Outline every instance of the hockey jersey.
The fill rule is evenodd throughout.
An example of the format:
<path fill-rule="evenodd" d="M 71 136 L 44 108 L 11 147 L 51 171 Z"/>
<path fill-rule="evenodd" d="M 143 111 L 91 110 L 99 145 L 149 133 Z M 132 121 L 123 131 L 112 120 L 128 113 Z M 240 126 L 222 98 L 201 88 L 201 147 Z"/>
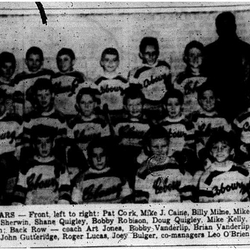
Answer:
<path fill-rule="evenodd" d="M 109 110 L 122 110 L 123 108 L 123 94 L 124 90 L 128 87 L 127 80 L 123 77 L 121 75 L 107 76 L 109 75 L 105 75 L 98 77 L 95 81 L 96 86 L 97 86 L 100 93 L 101 105 L 102 108 L 104 104 L 107 104 Z"/>
<path fill-rule="evenodd" d="M 249 194 L 250 182 L 249 173 L 247 169 L 241 166 L 237 165 L 233 162 L 228 160 L 228 161 L 221 163 L 216 162 L 205 168 L 206 170 L 201 175 L 198 183 L 199 191 L 199 202 L 227 202 L 245 201 L 249 200 Z"/>
<path fill-rule="evenodd" d="M 62 112 L 63 114 L 68 115 L 73 115 L 77 114 L 77 112 L 75 108 L 76 102 L 76 96 L 79 90 L 83 87 L 88 87 L 91 85 L 90 84 L 86 79 L 83 73 L 77 71 L 73 71 L 68 73 L 63 73 L 59 72 L 53 75 L 52 79 L 52 83 L 54 87 L 55 95 L 55 105 L 56 109 Z"/>
<path fill-rule="evenodd" d="M 71 201 L 70 192 L 70 181 L 66 167 L 64 166 L 53 157 L 42 158 L 35 156 L 34 159 L 28 161 L 25 166 L 20 172 L 14 194 L 14 202 L 21 203 L 26 205 L 45 204 L 57 204 L 59 200 L 65 200 L 69 202 Z"/>
<path fill-rule="evenodd" d="M 106 167 L 106 168 L 102 170 L 98 170 L 91 168 L 86 172 L 81 174 L 76 178 L 76 182 L 72 194 L 72 201 L 78 204 L 89 203 L 116 203 L 120 202 L 127 196 L 131 194 L 131 190 L 129 187 L 127 182 L 119 177 L 115 174 L 113 172 L 110 168 Z"/>
<path fill-rule="evenodd" d="M 153 65 L 154 66 L 144 65 L 133 70 L 129 72 L 129 83 L 132 84 L 139 84 L 139 85 L 142 89 L 143 94 L 144 94 L 147 101 L 152 102 L 158 102 L 162 100 L 167 91 L 171 88 L 172 88 L 170 67 L 168 63 L 164 61 L 158 61 Z"/>
<path fill-rule="evenodd" d="M 152 156 L 146 160 L 143 164 L 142 168 L 140 168 L 136 177 L 135 186 L 136 200 L 151 203 L 153 202 L 156 203 L 181 202 L 185 200 L 191 200 L 194 188 L 192 176 L 187 172 L 181 171 L 177 163 L 168 157 L 164 163 L 158 164 Z M 143 168 L 143 171 L 140 170 Z"/>

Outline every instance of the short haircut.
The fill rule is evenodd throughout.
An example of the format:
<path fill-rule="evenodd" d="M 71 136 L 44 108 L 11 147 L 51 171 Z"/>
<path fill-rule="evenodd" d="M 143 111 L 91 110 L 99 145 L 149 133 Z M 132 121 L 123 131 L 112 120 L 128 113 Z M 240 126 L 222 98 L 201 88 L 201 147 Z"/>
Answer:
<path fill-rule="evenodd" d="M 159 53 L 159 44 L 157 39 L 153 37 L 144 37 L 141 41 L 139 47 L 140 54 L 141 53 L 143 54 L 144 53 L 147 46 L 154 46 L 158 57 Z"/>
<path fill-rule="evenodd" d="M 4 66 L 2 65 L 7 62 L 13 63 L 12 64 L 15 70 L 16 66 L 16 60 L 14 54 L 5 51 L 1 53 L 0 56 L 0 66 Z"/>
<path fill-rule="evenodd" d="M 143 139 L 145 147 L 146 146 L 150 146 L 151 142 L 151 140 L 156 139 L 165 139 L 169 144 L 169 134 L 166 129 L 162 126 L 158 125 L 153 125 L 145 134 Z"/>
<path fill-rule="evenodd" d="M 78 93 L 76 97 L 76 102 L 79 106 L 79 104 L 81 100 L 83 95 L 90 95 L 93 99 L 93 101 L 99 103 L 100 101 L 98 95 L 99 97 L 100 93 L 97 89 L 88 88 L 90 87 L 87 88 L 83 87 L 85 88 L 81 88 Z"/>
<path fill-rule="evenodd" d="M 202 98 L 205 91 L 210 90 L 212 91 L 215 97 L 216 97 L 216 93 L 214 87 L 213 89 L 212 82 L 208 80 L 206 82 L 201 85 L 201 86 L 197 88 L 198 100 Z"/>
<path fill-rule="evenodd" d="M 44 125 L 39 125 L 33 126 L 31 129 L 31 139 L 34 144 L 36 142 L 38 138 L 45 138 L 49 137 L 52 140 L 54 140 L 57 134 L 57 129 L 53 127 Z"/>
<path fill-rule="evenodd" d="M 43 51 L 38 47 L 34 46 L 32 47 L 31 47 L 27 50 L 26 55 L 26 59 L 28 59 L 31 54 L 37 54 L 39 55 L 41 60 L 44 61 Z"/>
<path fill-rule="evenodd" d="M 95 148 L 102 148 L 105 153 L 106 156 L 108 153 L 107 142 L 105 138 L 97 137 L 90 141 L 90 143 L 88 145 L 87 150 L 88 158 L 90 159 L 92 156 L 94 147 Z"/>
<path fill-rule="evenodd" d="M 227 132 L 222 128 L 212 133 L 212 134 L 208 140 L 207 144 L 206 145 L 206 150 L 207 148 L 208 152 L 211 152 L 213 145 L 219 142 L 226 142 L 232 150 L 234 148 L 236 141 L 234 136 L 232 132 Z"/>
<path fill-rule="evenodd" d="M 170 90 L 165 94 L 164 99 L 164 103 L 167 104 L 168 100 L 171 98 L 177 98 L 181 106 L 182 104 L 183 106 L 184 101 L 184 97 L 182 92 L 176 89 L 171 89 L 173 90 Z"/>
<path fill-rule="evenodd" d="M 105 49 L 104 49 L 101 56 L 101 61 L 103 61 L 105 56 L 108 54 L 114 55 L 116 56 L 118 61 L 119 61 L 119 54 L 117 49 L 110 47 Z"/>
<path fill-rule="evenodd" d="M 126 106 L 128 101 L 128 99 L 135 99 L 140 98 L 142 102 L 143 103 L 144 103 L 145 97 L 140 88 L 136 86 L 131 86 L 126 89 L 125 89 L 124 93 L 123 104 L 124 105 Z"/>
<path fill-rule="evenodd" d="M 186 45 L 186 46 L 184 50 L 184 62 L 186 62 L 185 57 L 189 56 L 188 55 L 189 50 L 193 48 L 196 48 L 200 50 L 203 55 L 204 51 L 204 45 L 202 43 L 195 40 L 194 40 L 190 42 Z"/>
<path fill-rule="evenodd" d="M 57 58 L 63 55 L 67 55 L 72 59 L 70 60 L 75 60 L 75 54 L 72 49 L 68 48 L 62 48 L 62 50 L 61 48 L 57 54 Z"/>
<path fill-rule="evenodd" d="M 46 78 L 40 78 L 38 79 L 37 79 L 33 86 L 33 94 L 37 94 L 38 90 L 50 90 L 51 93 L 54 93 L 54 90 L 53 85 L 51 81 L 52 80 L 50 80 Z"/>

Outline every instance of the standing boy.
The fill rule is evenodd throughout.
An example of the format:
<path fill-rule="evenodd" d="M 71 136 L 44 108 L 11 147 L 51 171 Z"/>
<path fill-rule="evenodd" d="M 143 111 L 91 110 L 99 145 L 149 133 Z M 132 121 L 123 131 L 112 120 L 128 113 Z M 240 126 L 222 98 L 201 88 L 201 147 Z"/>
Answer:
<path fill-rule="evenodd" d="M 57 110 L 61 111 L 64 115 L 69 116 L 76 115 L 75 102 L 76 95 L 78 91 L 82 86 L 87 84 L 86 77 L 82 72 L 76 71 L 74 69 L 75 59 L 76 61 L 75 55 L 72 49 L 68 48 L 62 48 L 58 53 L 56 58 L 57 62 L 57 66 L 59 70 L 52 78 L 52 83 L 54 87 L 55 95 L 55 106 Z"/>
<path fill-rule="evenodd" d="M 164 96 L 171 87 L 172 89 L 170 65 L 167 62 L 158 60 L 159 54 L 160 53 L 159 48 L 158 40 L 153 37 L 145 37 L 141 40 L 139 52 L 140 50 L 139 55 L 142 60 L 143 65 L 129 72 L 129 83 L 134 85 L 134 84 L 141 88 L 143 93 L 145 97 L 145 109 L 151 111 L 152 116 L 157 116 L 161 115 L 162 107 L 162 101 Z"/>
<path fill-rule="evenodd" d="M 16 92 L 15 90 L 16 102 L 16 112 L 20 115 L 26 114 L 30 112 L 32 109 L 32 103 L 34 100 L 32 94 L 32 87 L 36 81 L 37 79 L 42 78 L 50 79 L 53 74 L 54 74 L 52 70 L 46 69 L 42 67 L 43 65 L 44 59 L 43 52 L 40 48 L 36 47 L 32 47 L 27 50 L 25 62 L 28 69 L 28 71 L 24 71 L 21 73 L 16 75 L 15 80 L 16 88 L 15 86 Z"/>

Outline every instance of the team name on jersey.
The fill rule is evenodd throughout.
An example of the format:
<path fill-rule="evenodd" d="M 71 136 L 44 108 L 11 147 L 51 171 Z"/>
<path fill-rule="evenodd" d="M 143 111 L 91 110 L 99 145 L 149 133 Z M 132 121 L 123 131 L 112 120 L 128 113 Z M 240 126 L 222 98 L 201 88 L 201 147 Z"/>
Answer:
<path fill-rule="evenodd" d="M 121 92 L 125 89 L 120 86 L 114 86 L 104 85 L 106 86 L 101 86 L 100 89 L 101 94 L 115 92 Z"/>
<path fill-rule="evenodd" d="M 55 93 L 55 94 L 59 94 L 68 93 L 68 97 L 70 97 L 76 93 L 76 89 L 78 88 L 79 84 L 77 80 L 78 79 L 74 79 L 74 80 L 70 85 L 64 86 L 63 85 L 62 81 L 58 81 L 54 83 Z"/>
<path fill-rule="evenodd" d="M 54 187 L 54 191 L 57 191 L 59 185 L 56 179 L 55 178 L 51 178 L 43 180 L 42 181 L 43 175 L 41 174 L 37 175 L 34 173 L 27 178 L 27 184 L 30 190 L 34 190 L 46 188 L 50 188 Z"/>
<path fill-rule="evenodd" d="M 167 177 L 158 177 L 153 183 L 153 189 L 155 190 L 155 194 L 158 194 L 170 192 L 173 190 L 179 190 L 181 183 L 181 182 L 177 180 L 175 181 L 169 182 L 169 178 Z"/>
<path fill-rule="evenodd" d="M 120 183 L 116 185 L 115 185 L 105 188 L 104 189 L 103 184 L 98 184 L 100 185 L 95 186 L 95 184 L 91 184 L 91 185 L 83 189 L 83 193 L 82 197 L 83 201 L 86 200 L 94 200 L 106 197 L 111 195 L 115 195 L 117 199 L 118 198 L 120 197 L 122 190 L 122 184 Z"/>
<path fill-rule="evenodd" d="M 154 77 L 152 74 L 150 78 L 151 79 L 145 79 L 143 82 L 143 87 L 147 88 L 149 86 L 157 83 L 158 82 L 162 81 L 164 79 L 165 75 L 161 75 Z"/>
<path fill-rule="evenodd" d="M 214 186 L 212 190 L 212 191 L 214 195 L 215 196 L 223 194 L 227 192 L 230 192 L 234 190 L 240 189 L 240 193 L 243 194 L 245 194 L 249 189 L 249 187 L 250 183 L 246 184 L 242 182 L 236 182 L 224 186 L 224 182 L 223 184 L 222 182 L 220 186 Z"/>

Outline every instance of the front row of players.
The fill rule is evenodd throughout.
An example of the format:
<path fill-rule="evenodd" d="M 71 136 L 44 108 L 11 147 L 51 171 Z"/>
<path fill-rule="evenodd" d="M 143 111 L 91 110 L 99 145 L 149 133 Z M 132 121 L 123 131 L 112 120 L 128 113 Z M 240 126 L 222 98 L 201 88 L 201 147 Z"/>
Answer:
<path fill-rule="evenodd" d="M 149 122 L 144 113 L 144 96 L 138 88 L 134 87 L 126 89 L 124 97 L 124 113 L 117 117 L 111 117 L 98 107 L 98 93 L 96 89 L 84 88 L 79 91 L 76 100 L 76 109 L 78 114 L 68 121 L 68 127 L 62 114 L 54 109 L 54 95 L 51 82 L 47 79 L 38 79 L 34 86 L 33 92 L 36 105 L 33 111 L 25 117 L 22 126 L 20 121 L 5 111 L 3 91 L 0 106 L 1 118 L 0 122 L 3 132 L 1 139 L 4 143 L 0 161 L 3 171 L 1 182 L 1 201 L 3 205 L 16 204 L 75 204 L 91 202 L 179 202 L 189 200 L 197 202 L 218 201 L 244 201 L 249 199 L 249 174 L 247 168 L 240 166 L 248 161 L 248 154 L 241 150 L 236 150 L 231 127 L 227 122 L 217 111 L 217 101 L 209 84 L 202 85 L 198 92 L 198 102 L 201 108 L 187 120 L 182 113 L 183 97 L 180 91 L 176 90 L 170 91 L 165 96 L 164 106 L 165 112 L 161 119 Z M 238 137 L 244 138 L 244 130 L 238 126 Z M 243 140 L 241 144 L 240 149 L 247 143 Z"/>

